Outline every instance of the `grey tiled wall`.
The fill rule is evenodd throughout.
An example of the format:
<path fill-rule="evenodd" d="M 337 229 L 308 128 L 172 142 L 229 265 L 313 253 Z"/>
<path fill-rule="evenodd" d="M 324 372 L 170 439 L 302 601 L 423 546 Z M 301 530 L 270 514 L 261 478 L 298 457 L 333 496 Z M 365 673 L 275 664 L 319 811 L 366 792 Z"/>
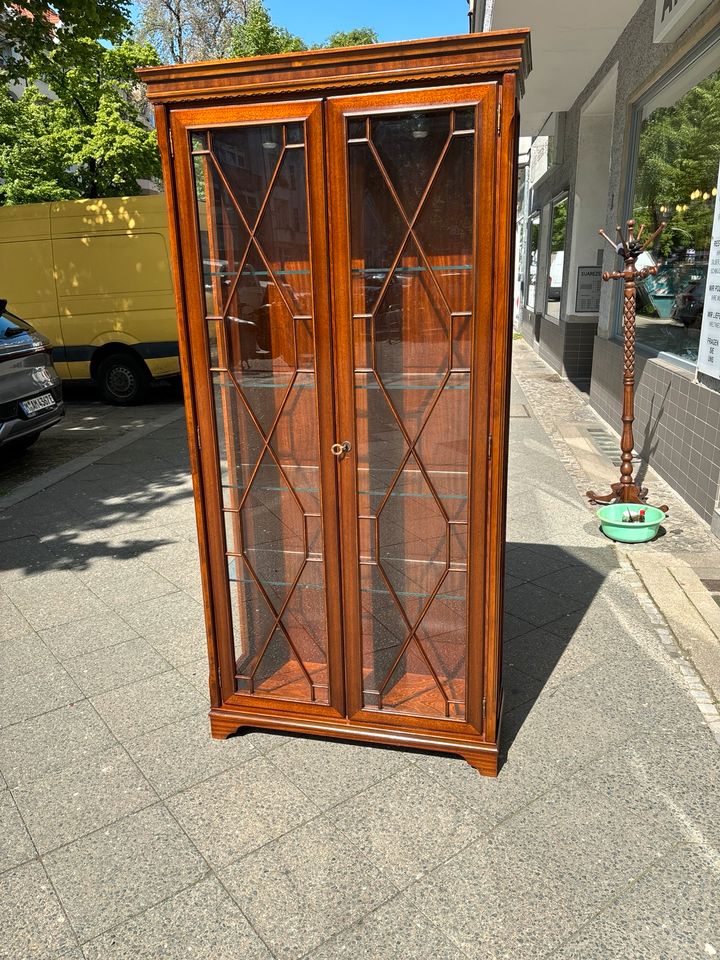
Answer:
<path fill-rule="evenodd" d="M 535 315 L 525 311 L 521 327 L 523 335 L 528 342 L 555 371 L 571 380 L 589 381 L 592 370 L 593 346 L 597 329 L 597 321 L 567 323 L 562 319 L 558 325 L 542 317 L 541 322 L 539 344 L 534 339 Z"/>
<path fill-rule="evenodd" d="M 694 382 L 691 373 L 686 373 L 661 360 L 638 355 L 636 362 L 636 399 L 635 446 L 645 460 L 649 458 L 653 468 L 670 483 L 705 520 L 712 521 L 717 496 L 720 473 L 720 394 Z M 621 428 L 622 390 L 622 349 L 619 343 L 596 337 L 595 341 L 590 400 L 593 407 L 619 432 Z"/>

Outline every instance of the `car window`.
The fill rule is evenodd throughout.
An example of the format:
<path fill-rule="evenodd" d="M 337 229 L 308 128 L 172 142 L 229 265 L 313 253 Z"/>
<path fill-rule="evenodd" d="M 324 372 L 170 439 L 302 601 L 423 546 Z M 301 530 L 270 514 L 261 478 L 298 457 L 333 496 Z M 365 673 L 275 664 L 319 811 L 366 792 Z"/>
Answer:
<path fill-rule="evenodd" d="M 8 311 L 4 311 L 0 316 L 0 338 L 10 338 L 32 330 L 33 328 L 28 324 Z"/>

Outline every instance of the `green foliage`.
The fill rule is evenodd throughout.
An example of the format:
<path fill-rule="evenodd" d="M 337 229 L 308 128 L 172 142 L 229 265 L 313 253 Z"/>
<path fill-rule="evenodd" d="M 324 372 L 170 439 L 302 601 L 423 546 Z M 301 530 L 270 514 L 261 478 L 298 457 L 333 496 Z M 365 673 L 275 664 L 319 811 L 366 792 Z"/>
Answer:
<path fill-rule="evenodd" d="M 673 247 L 693 246 L 706 250 L 710 243 L 714 200 L 690 199 L 695 190 L 710 193 L 717 181 L 720 156 L 720 70 L 690 90 L 671 107 L 657 108 L 643 123 L 640 138 L 633 215 L 638 222 L 647 224 L 652 232 L 663 219 L 670 222 L 657 245 L 661 253 L 667 255 Z"/>
<path fill-rule="evenodd" d="M 330 48 L 372 44 L 377 43 L 379 39 L 377 32 L 373 29 L 369 27 L 360 27 L 347 31 L 338 31 L 330 35 L 322 46 Z"/>
<path fill-rule="evenodd" d="M 269 12 L 260 0 L 254 0 L 249 6 L 244 22 L 236 28 L 230 46 L 230 56 L 239 57 L 248 57 L 260 55 L 300 51 L 308 49 L 300 37 L 291 34 L 288 30 L 273 23 Z"/>
<path fill-rule="evenodd" d="M 88 38 L 73 40 L 75 63 L 67 65 L 67 51 L 57 46 L 34 57 L 28 67 L 28 85 L 20 99 L 14 103 L 5 84 L 0 82 L 0 200 L 3 204 L 117 195 L 138 193 L 137 180 L 160 177 L 160 165 L 155 132 L 142 121 L 143 102 L 140 98 L 134 70 L 138 66 L 158 63 L 154 49 L 127 40 L 110 49 Z M 35 85 L 35 81 L 46 83 L 57 99 L 43 95 Z"/>
<path fill-rule="evenodd" d="M 300 51 L 308 49 L 304 41 L 298 36 L 291 34 L 288 30 L 273 23 L 270 13 L 261 0 L 250 0 L 244 22 L 235 29 L 230 47 L 230 56 L 244 57 Z M 362 27 L 333 33 L 320 47 L 341 47 L 375 43 L 379 41 L 376 31 L 369 27 Z"/>
<path fill-rule="evenodd" d="M 130 28 L 130 0 L 53 0 L 52 7 L 42 0 L 22 0 L 21 5 L 2 3 L 2 29 L 6 46 L 0 53 L 0 67 L 13 78 L 26 77 L 26 65 L 55 45 L 72 56 L 72 50 L 76 42 L 83 39 L 102 40 L 108 43 L 120 43 Z"/>
<path fill-rule="evenodd" d="M 568 200 L 565 198 L 553 206 L 552 213 L 552 223 L 551 252 L 556 253 L 565 249 L 568 211 Z"/>
<path fill-rule="evenodd" d="M 151 43 L 157 51 L 163 63 L 179 63 L 222 58 L 230 55 L 230 46 L 236 29 L 244 22 L 248 9 L 248 0 L 138 0 L 138 38 Z"/>

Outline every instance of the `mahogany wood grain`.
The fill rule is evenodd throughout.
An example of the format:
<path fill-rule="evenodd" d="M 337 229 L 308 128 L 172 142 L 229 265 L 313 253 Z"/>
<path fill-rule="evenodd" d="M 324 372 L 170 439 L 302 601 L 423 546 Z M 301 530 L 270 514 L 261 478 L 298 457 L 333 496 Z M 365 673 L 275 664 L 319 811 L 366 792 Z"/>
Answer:
<path fill-rule="evenodd" d="M 139 70 L 155 108 L 167 195 L 210 666 L 211 731 L 219 739 L 250 726 L 459 754 L 483 774 L 497 774 L 502 693 L 501 650 L 513 248 L 517 175 L 518 100 L 530 62 L 527 30 Z M 278 200 L 270 218 L 270 198 L 281 173 L 278 165 L 265 193 L 257 193 L 255 226 L 246 217 L 247 189 L 229 180 L 213 147 L 213 130 L 226 143 L 255 130 L 263 141 L 282 128 L 282 157 L 288 156 L 291 124 L 303 124 L 308 251 L 305 258 L 291 252 L 302 221 Z M 314 406 L 286 417 L 297 372 L 270 427 L 263 427 L 243 385 L 247 370 L 269 369 L 267 386 L 276 394 L 276 357 L 287 358 L 286 316 L 305 316 L 293 304 L 290 278 L 310 273 L 313 364 Z M 251 359 L 228 301 L 248 270 L 243 237 L 265 228 L 265 216 L 287 249 L 274 268 L 260 246 L 268 334 Z M 461 163 L 460 142 L 473 144 L 467 196 L 472 234 L 460 241 L 457 224 L 437 213 L 432 232 L 420 238 L 425 208 L 445 196 L 452 209 L 452 165 Z M 429 149 L 428 126 L 447 129 L 421 181 L 407 174 L 408 160 L 391 132 L 405 118 L 418 118 L 417 150 Z M 291 529 L 303 515 L 303 564 L 310 563 L 307 524 L 319 525 L 324 579 L 319 586 L 302 583 Z M 358 237 L 387 232 L 378 216 L 391 216 L 404 243 L 391 252 L 373 281 L 373 253 L 357 250 Z M 377 403 L 406 453 L 387 463 L 371 451 Z M 213 383 L 208 321 L 219 337 L 212 361 L 226 378 L 233 399 L 217 399 Z M 193 171 L 198 158 L 216 179 L 200 197 Z M 235 182 L 259 160 L 236 148 Z M 457 415 L 465 400 L 442 398 L 468 383 L 467 428 Z M 261 472 L 262 449 L 276 466 L 274 484 Z M 378 199 L 362 213 L 357 200 L 373 189 Z M 310 447 L 295 438 L 317 435 L 318 468 Z M 361 118 L 365 134 L 353 140 L 348 124 Z M 353 141 L 366 159 L 349 169 Z M 258 575 L 249 561 L 261 552 L 267 568 Z M 467 482 L 467 515 L 454 511 Z M 351 448 L 337 458 L 329 448 L 347 439 Z M 205 141 L 192 156 L 190 134 L 204 134 Z M 448 362 L 426 360 L 441 348 L 450 350 Z M 293 320 L 294 364 L 298 365 L 297 319 Z M 374 461 L 385 478 L 374 493 Z M 257 633 L 267 621 L 274 625 L 265 639 Z M 389 381 L 377 365 L 391 362 Z M 439 378 L 437 387 L 422 386 L 431 375 Z M 251 490 L 261 496 L 249 513 Z M 316 495 L 319 514 L 305 504 Z"/>

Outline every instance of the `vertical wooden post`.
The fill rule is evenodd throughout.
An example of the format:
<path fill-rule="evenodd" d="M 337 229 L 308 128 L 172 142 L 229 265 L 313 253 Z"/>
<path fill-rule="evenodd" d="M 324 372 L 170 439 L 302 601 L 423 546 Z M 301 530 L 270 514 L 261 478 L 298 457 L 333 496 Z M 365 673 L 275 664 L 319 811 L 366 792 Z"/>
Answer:
<path fill-rule="evenodd" d="M 619 225 L 617 229 L 618 242 L 614 241 L 601 229 L 599 233 L 624 260 L 625 271 L 603 272 L 603 280 L 620 279 L 624 280 L 623 297 L 623 396 L 620 481 L 611 485 L 611 493 L 601 496 L 590 490 L 585 494 L 592 503 L 604 504 L 619 503 L 646 503 L 649 491 L 633 481 L 635 356 L 636 314 L 636 297 L 637 281 L 657 273 L 657 267 L 653 266 L 636 270 L 636 262 L 641 253 L 648 249 L 666 226 L 664 222 L 642 243 L 641 238 L 645 228 L 643 223 L 636 238 L 634 234 L 635 220 L 627 220 L 627 232 L 624 238 Z M 667 512 L 667 506 L 660 507 Z"/>

